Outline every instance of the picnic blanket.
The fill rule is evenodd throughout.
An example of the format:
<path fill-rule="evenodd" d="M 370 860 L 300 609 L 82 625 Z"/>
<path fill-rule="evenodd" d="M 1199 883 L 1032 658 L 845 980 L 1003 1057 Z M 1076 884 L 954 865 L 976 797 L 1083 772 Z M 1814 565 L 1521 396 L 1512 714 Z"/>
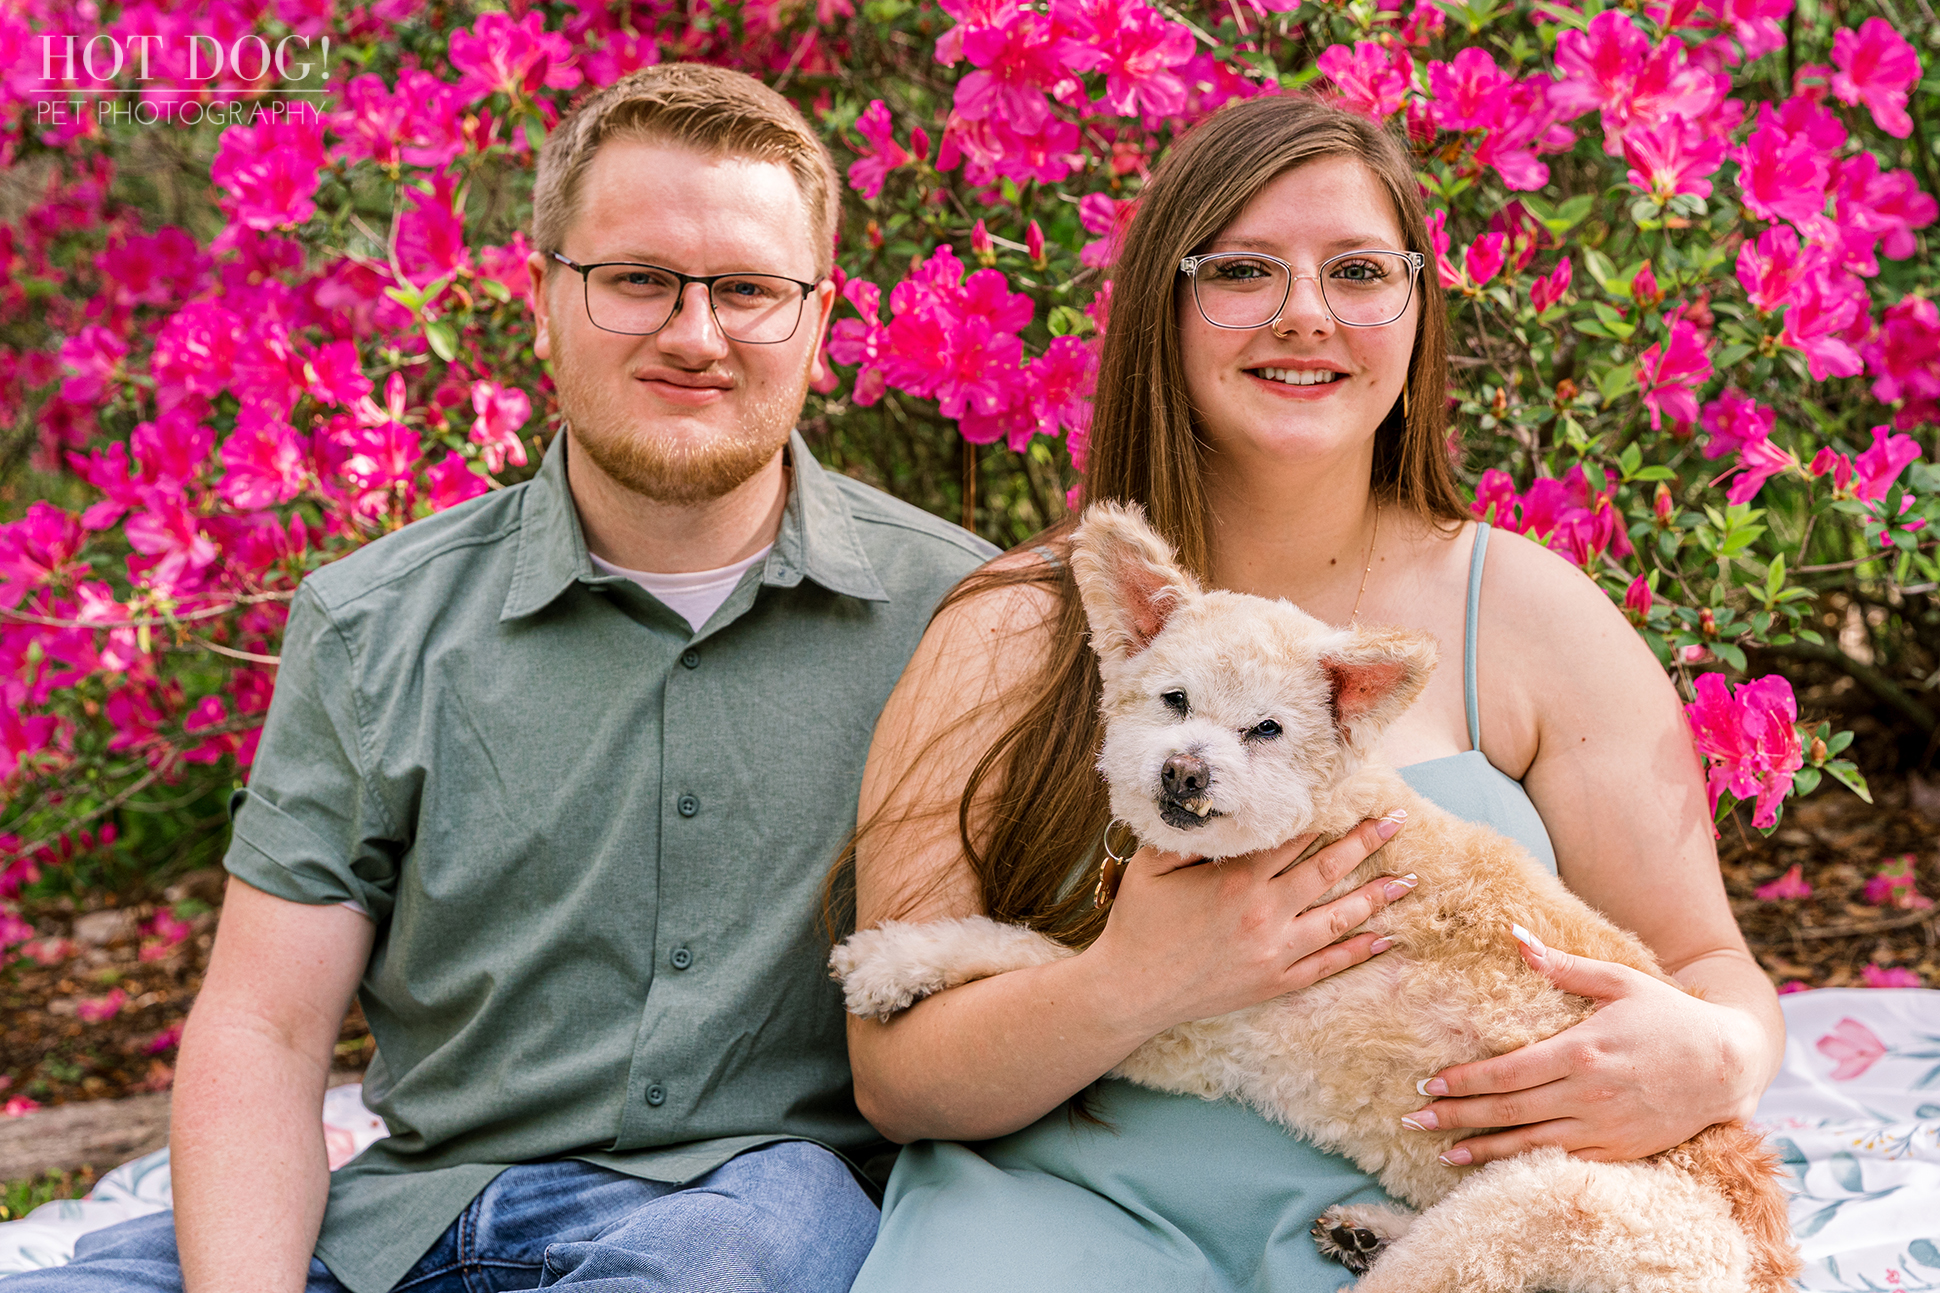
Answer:
<path fill-rule="evenodd" d="M 1789 1034 L 1784 1067 L 1758 1108 L 1758 1121 L 1793 1176 L 1792 1225 L 1806 1263 L 1799 1287 L 1814 1293 L 1893 1290 L 1899 1293 L 1940 1292 L 1940 991 L 1916 989 L 1822 989 L 1781 997 Z M 165 1148 L 104 1175 L 86 1199 L 47 1203 L 19 1221 L 0 1224 L 0 1274 L 65 1263 L 81 1233 L 170 1207 L 168 1153 Z M 322 1114 L 333 1170 L 386 1134 L 383 1123 L 362 1106 L 360 1086 L 347 1085 L 328 1092 Z"/>

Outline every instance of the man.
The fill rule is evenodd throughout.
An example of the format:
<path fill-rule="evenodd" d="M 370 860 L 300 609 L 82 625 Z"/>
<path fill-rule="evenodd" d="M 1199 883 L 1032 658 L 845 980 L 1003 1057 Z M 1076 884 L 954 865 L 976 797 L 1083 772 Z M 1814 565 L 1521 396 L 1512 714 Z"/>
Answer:
<path fill-rule="evenodd" d="M 838 188 L 829 156 L 787 101 L 737 72 L 673 64 L 639 72 L 586 100 L 547 141 L 536 179 L 532 307 L 568 422 L 535 479 L 417 523 L 308 578 L 292 606 L 276 694 L 248 790 L 238 793 L 225 916 L 180 1055 L 172 1133 L 176 1212 L 89 1236 L 72 1266 L 18 1278 L 11 1291 L 182 1288 L 198 1293 L 518 1288 L 846 1290 L 874 1235 L 876 1214 L 850 1168 L 878 1139 L 852 1105 L 839 1002 L 817 921 L 822 876 L 848 834 L 873 721 L 943 592 L 991 551 L 968 534 L 820 468 L 793 433 L 836 293 L 828 277 Z M 393 1133 L 332 1177 L 317 1116 L 338 1025 L 357 990 L 379 1046 L 364 1091 Z"/>

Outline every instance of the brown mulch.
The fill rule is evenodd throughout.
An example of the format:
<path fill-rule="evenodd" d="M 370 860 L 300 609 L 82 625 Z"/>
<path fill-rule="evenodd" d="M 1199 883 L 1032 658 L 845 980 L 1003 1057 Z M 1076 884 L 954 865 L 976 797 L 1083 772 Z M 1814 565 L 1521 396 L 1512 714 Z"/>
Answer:
<path fill-rule="evenodd" d="M 1811 987 L 1865 986 L 1865 966 L 1911 970 L 1925 987 L 1940 987 L 1940 902 L 1920 912 L 1866 904 L 1863 889 L 1885 862 L 1913 854 L 1919 893 L 1940 900 L 1940 775 L 1928 780 L 1917 774 L 1873 776 L 1871 806 L 1830 781 L 1809 798 L 1790 804 L 1770 838 L 1739 828 L 1751 815 L 1746 807 L 1723 826 L 1718 851 L 1735 916 L 1752 950 L 1776 984 Z M 1754 890 L 1781 878 L 1795 864 L 1812 890 L 1810 897 L 1760 900 Z"/>
<path fill-rule="evenodd" d="M 69 898 L 25 907 L 22 914 L 45 939 L 63 939 L 70 945 L 59 962 L 44 967 L 25 957 L 0 972 L 0 1104 L 22 1095 L 45 1107 L 170 1089 L 179 1030 L 201 985 L 220 908 L 223 872 L 212 869 L 188 874 L 149 901 L 125 902 L 115 894 L 91 895 L 80 904 Z M 190 933 L 159 958 L 143 961 L 140 931 L 162 909 L 185 917 Z M 337 1045 L 337 1068 L 363 1069 L 374 1049 L 360 1012 L 353 1006 Z M 100 1003 L 118 989 L 127 999 L 112 1017 L 89 1023 L 80 1016 L 89 1003 Z"/>

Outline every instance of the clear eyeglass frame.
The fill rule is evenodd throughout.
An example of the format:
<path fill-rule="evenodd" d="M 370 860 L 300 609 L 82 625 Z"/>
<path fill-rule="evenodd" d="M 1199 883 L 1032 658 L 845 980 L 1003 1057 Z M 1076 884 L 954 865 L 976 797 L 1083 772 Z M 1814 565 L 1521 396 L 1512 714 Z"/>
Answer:
<path fill-rule="evenodd" d="M 1415 283 L 1425 266 L 1425 257 L 1421 252 L 1384 249 L 1363 249 L 1342 253 L 1323 262 L 1314 275 L 1296 275 L 1291 265 L 1278 257 L 1258 252 L 1221 252 L 1181 258 L 1178 269 L 1191 282 L 1195 304 L 1204 320 L 1211 326 L 1227 330 L 1253 330 L 1270 325 L 1282 315 L 1296 282 L 1306 278 L 1315 281 L 1330 317 L 1343 326 L 1358 327 L 1387 326 L 1402 317 L 1412 300 Z M 1245 259 L 1267 261 L 1281 266 L 1287 274 L 1284 293 L 1269 315 L 1257 324 L 1223 324 L 1210 317 L 1199 294 L 1200 282 L 1196 272 L 1202 265 L 1223 259 Z M 1329 268 L 1339 263 L 1372 255 L 1392 256 L 1403 259 L 1409 266 L 1408 290 L 1391 316 L 1379 321 L 1355 322 L 1342 318 L 1327 296 L 1325 279 Z"/>
<path fill-rule="evenodd" d="M 650 336 L 666 328 L 684 305 L 688 284 L 700 284 L 706 289 L 711 314 L 722 335 L 740 344 L 781 344 L 791 340 L 798 330 L 806 299 L 820 284 L 793 279 L 789 276 L 759 272 L 735 272 L 702 276 L 690 275 L 665 267 L 643 262 L 610 262 L 580 263 L 554 250 L 549 256 L 579 274 L 582 279 L 582 298 L 589 322 L 596 328 L 618 335 Z M 677 281 L 667 316 L 654 328 L 644 331 L 612 328 L 601 323 L 595 314 L 591 298 L 591 275 L 594 270 L 621 267 L 655 271 Z M 799 289 L 793 322 L 786 335 L 770 338 L 736 337 L 722 319 L 714 295 L 716 283 L 738 279 L 766 279 L 790 284 Z"/>

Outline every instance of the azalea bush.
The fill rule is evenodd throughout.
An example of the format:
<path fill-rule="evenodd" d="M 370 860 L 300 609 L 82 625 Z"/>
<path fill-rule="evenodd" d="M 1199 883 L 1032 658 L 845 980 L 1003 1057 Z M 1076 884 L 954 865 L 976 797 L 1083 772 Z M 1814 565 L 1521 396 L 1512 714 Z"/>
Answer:
<path fill-rule="evenodd" d="M 214 856 L 225 792 L 246 775 L 271 691 L 286 605 L 303 574 L 417 518 L 527 477 L 560 418 L 550 379 L 532 352 L 524 233 L 536 146 L 577 95 L 658 60 L 707 60 L 750 70 L 801 104 L 847 172 L 830 380 L 810 397 L 805 429 L 832 463 L 1009 544 L 1058 519 L 1079 495 L 1098 339 L 1109 326 L 1114 244 L 1169 141 L 1226 102 L 1267 92 L 1321 94 L 1389 124 L 1415 151 L 1454 329 L 1451 452 L 1475 490 L 1475 513 L 1560 551 L 1619 602 L 1683 690 L 1719 814 L 1746 800 L 1759 829 L 1827 775 L 1865 793 L 1842 731 L 1804 714 L 1775 662 L 1803 658 L 1844 670 L 1922 737 L 1938 730 L 1924 692 L 1940 663 L 1933 424 L 1940 419 L 1940 326 L 1926 246 L 1938 209 L 1927 125 L 1940 93 L 1892 0 L 1828 8 L 1809 0 L 1681 0 L 1600 7 L 1600 0 L 1189 0 L 691 0 L 499 9 L 315 0 L 0 1 L 0 262 L 0 948 L 35 938 L 12 902 L 25 886 L 138 875 Z"/>

